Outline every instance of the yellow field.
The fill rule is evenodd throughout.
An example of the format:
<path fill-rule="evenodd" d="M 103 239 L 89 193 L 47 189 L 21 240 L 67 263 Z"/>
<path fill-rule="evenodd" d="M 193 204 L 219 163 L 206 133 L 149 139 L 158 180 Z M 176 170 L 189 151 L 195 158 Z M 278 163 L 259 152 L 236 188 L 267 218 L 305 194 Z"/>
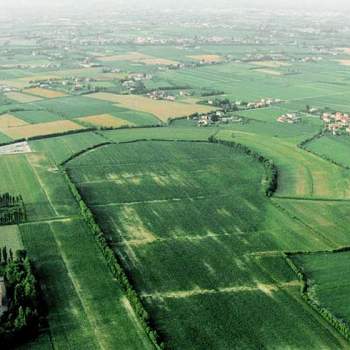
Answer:
<path fill-rule="evenodd" d="M 0 128 L 6 128 L 17 127 L 25 125 L 29 124 L 28 123 L 12 115 L 8 114 L 2 114 L 4 115 L 0 115 Z"/>
<path fill-rule="evenodd" d="M 184 103 L 167 101 L 153 100 L 144 96 L 134 95 L 119 95 L 108 93 L 97 93 L 95 94 L 87 95 L 87 97 L 93 98 L 110 102 L 118 103 L 118 105 L 129 109 L 136 110 L 153 114 L 162 121 L 166 121 L 170 118 L 185 116 L 198 112 L 201 113 L 206 113 L 215 109 L 216 108 L 199 105 L 194 103 Z"/>
<path fill-rule="evenodd" d="M 8 98 L 20 103 L 28 103 L 42 100 L 42 98 L 24 94 L 23 93 L 15 92 L 10 92 L 5 94 Z"/>
<path fill-rule="evenodd" d="M 68 120 L 61 120 L 63 121 L 58 121 L 46 123 L 33 124 L 29 124 L 22 126 L 8 128 L 4 127 L 0 127 L 0 131 L 10 137 L 14 139 L 26 138 L 36 136 L 43 135 L 47 135 L 64 132 L 68 131 L 73 130 L 83 129 L 84 127 L 73 122 Z"/>
<path fill-rule="evenodd" d="M 161 58 L 146 58 L 148 59 L 143 59 L 138 61 L 138 62 L 143 63 L 147 65 L 174 65 L 179 63 L 177 61 Z"/>
<path fill-rule="evenodd" d="M 256 69 L 257 72 L 265 73 L 266 74 L 279 76 L 283 74 L 282 73 L 278 71 L 270 69 Z"/>
<path fill-rule="evenodd" d="M 223 59 L 224 58 L 218 55 L 213 55 L 209 54 L 207 55 L 197 55 L 187 56 L 190 58 L 199 61 L 208 62 L 206 63 L 221 62 Z"/>
<path fill-rule="evenodd" d="M 136 52 L 132 52 L 123 55 L 101 56 L 97 58 L 101 61 L 107 62 L 120 61 L 129 61 L 138 63 L 142 63 L 148 65 L 170 65 L 179 63 L 173 60 L 172 60 L 161 58 L 159 58 L 144 54 Z"/>
<path fill-rule="evenodd" d="M 119 127 L 129 125 L 136 125 L 127 121 L 113 116 L 109 114 L 102 114 L 100 115 L 96 115 L 78 118 L 81 121 L 95 126 L 104 127 Z"/>
<path fill-rule="evenodd" d="M 152 57 L 141 53 L 135 52 L 131 52 L 127 54 L 118 55 L 104 56 L 100 56 L 97 58 L 101 61 L 105 62 L 122 61 L 138 61 L 151 58 Z"/>
<path fill-rule="evenodd" d="M 280 61 L 255 61 L 250 63 L 259 66 L 271 68 L 277 68 L 285 66 L 290 66 L 290 64 L 286 62 Z"/>
<path fill-rule="evenodd" d="M 67 95 L 61 92 L 48 89 L 40 88 L 29 88 L 31 89 L 26 89 L 25 92 L 28 93 L 42 97 L 49 98 L 54 98 L 66 96 Z"/>

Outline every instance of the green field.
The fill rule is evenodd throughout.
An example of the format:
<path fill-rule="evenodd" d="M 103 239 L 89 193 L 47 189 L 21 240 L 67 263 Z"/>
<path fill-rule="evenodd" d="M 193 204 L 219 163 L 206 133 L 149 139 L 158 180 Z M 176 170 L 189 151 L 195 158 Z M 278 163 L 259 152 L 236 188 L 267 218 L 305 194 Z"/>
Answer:
<path fill-rule="evenodd" d="M 99 6 L 97 11 L 64 5 L 44 15 L 34 6 L 26 16 L 11 10 L 0 16 L 0 114 L 4 114 L 0 136 L 0 144 L 11 143 L 0 151 L 0 194 L 22 195 L 28 218 L 16 225 L 0 226 L 0 247 L 27 250 L 41 289 L 46 312 L 39 336 L 17 348 L 23 350 L 123 350 L 164 349 L 151 341 L 165 342 L 165 350 L 289 350 L 350 349 L 350 343 L 333 323 L 322 317 L 322 306 L 350 327 L 348 264 L 350 260 L 350 135 L 330 136 L 320 116 L 324 111 L 350 113 L 350 59 L 349 36 L 343 11 L 309 12 L 269 9 L 222 8 L 216 4 L 213 9 L 175 5 L 181 10 L 163 10 L 163 1 L 155 10 L 142 12 L 138 5 L 125 10 L 122 5 Z M 72 121 L 84 129 L 62 133 L 66 126 L 34 125 L 56 121 Z M 249 103 L 268 98 L 282 100 L 266 108 L 246 109 Z M 299 113 L 301 122 L 291 124 L 278 122 L 276 118 L 287 113 Z M 53 133 L 17 145 L 13 139 L 34 134 L 40 130 Z M 272 169 L 276 175 L 277 189 L 266 196 Z M 204 114 L 189 116 L 196 104 Z M 6 214 L 15 212 L 16 200 L 12 207 L 5 203 Z M 230 147 L 219 142 L 227 141 L 246 147 Z M 216 121 L 200 127 L 206 116 Z M 20 120 L 32 125 L 18 130 Z M 166 120 L 171 115 L 182 115 L 180 119 Z M 34 100 L 32 94 L 43 93 L 43 97 Z M 350 125 L 342 118 L 344 129 Z M 50 89 L 64 94 L 50 94 Z"/>
<path fill-rule="evenodd" d="M 138 142 L 126 144 L 105 146 L 85 154 L 68 163 L 68 170 L 83 196 L 96 215 L 99 223 L 110 240 L 155 320 L 157 328 L 165 338 L 170 348 L 199 349 L 205 347 L 221 349 L 236 347 L 241 348 L 270 347 L 273 341 L 281 347 L 299 347 L 308 338 L 307 346 L 331 348 L 333 343 L 342 348 L 342 341 L 334 339 L 335 334 L 309 309 L 304 306 L 299 294 L 299 283 L 278 252 L 284 249 L 302 250 L 330 248 L 328 241 L 290 218 L 270 203 L 262 193 L 261 182 L 264 172 L 263 168 L 246 156 L 224 146 L 205 143 L 177 142 Z"/>
<path fill-rule="evenodd" d="M 349 270 L 348 266 L 350 261 L 350 256 L 349 252 L 340 252 L 336 253 L 323 253 L 307 255 L 298 255 L 293 257 L 294 262 L 303 269 L 306 276 L 309 282 L 309 289 L 314 299 L 318 302 L 320 306 L 328 309 L 337 318 L 346 322 L 346 323 L 349 328 L 350 313 L 350 309 L 349 305 L 346 301 L 350 290 L 350 280 L 348 276 Z"/>
<path fill-rule="evenodd" d="M 19 232 L 18 226 L 16 225 L 11 225 L 7 226 L 1 226 L 0 229 L 0 247 L 4 247 L 5 245 L 8 249 L 12 249 L 13 252 L 17 251 L 15 250 L 23 249 L 23 246 Z"/>
<path fill-rule="evenodd" d="M 334 136 L 326 135 L 311 142 L 307 144 L 307 149 L 314 153 L 326 158 L 334 161 L 338 163 L 347 167 L 350 167 L 350 159 L 349 155 L 350 149 L 350 136 Z"/>
<path fill-rule="evenodd" d="M 256 150 L 267 157 L 273 159 L 279 169 L 279 178 L 277 196 L 305 198 L 349 199 L 350 193 L 350 171 L 341 168 L 317 156 L 298 148 L 294 140 L 282 139 L 278 137 L 265 136 L 254 132 L 244 131 L 226 130 L 221 132 L 216 136 L 221 139 L 242 143 Z"/>
<path fill-rule="evenodd" d="M 87 349 L 139 348 L 146 349 L 152 348 L 146 339 L 126 298 L 112 278 L 88 228 L 81 220 L 64 219 L 42 223 L 25 224 L 20 227 L 22 239 L 26 248 L 36 263 L 41 284 L 45 289 L 45 299 L 48 303 L 48 319 L 50 328 L 51 344 L 52 348 Z"/>

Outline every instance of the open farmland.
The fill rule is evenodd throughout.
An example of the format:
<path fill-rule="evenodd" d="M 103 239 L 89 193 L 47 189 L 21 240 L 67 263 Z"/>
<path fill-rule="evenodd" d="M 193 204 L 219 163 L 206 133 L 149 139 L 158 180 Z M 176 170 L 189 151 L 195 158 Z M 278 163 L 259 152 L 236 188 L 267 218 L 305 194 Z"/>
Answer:
<path fill-rule="evenodd" d="M 63 133 L 69 131 L 83 129 L 84 127 L 69 120 L 60 120 L 62 121 L 57 121 L 46 123 L 42 123 L 25 125 L 16 127 L 0 128 L 0 131 L 13 139 L 19 139 L 32 137 L 37 136 L 54 134 L 59 133 Z"/>
<path fill-rule="evenodd" d="M 37 97 L 18 92 L 11 92 L 6 94 L 6 97 L 17 102 L 22 103 L 28 103 L 38 101 L 42 100 L 41 99 L 40 97 Z"/>
<path fill-rule="evenodd" d="M 21 119 L 9 114 L 4 114 L 0 116 L 0 129 L 7 128 L 16 127 L 18 127 L 29 124 L 27 123 Z"/>
<path fill-rule="evenodd" d="M 350 282 L 348 277 L 349 269 L 350 254 L 347 250 L 346 252 L 327 253 L 327 252 L 315 254 L 299 255 L 293 256 L 293 259 L 297 266 L 302 267 L 309 284 L 309 293 L 312 293 L 312 298 L 322 307 L 328 310 L 339 320 L 345 323 L 349 328 L 350 312 L 349 304 L 345 302 L 350 290 Z"/>
<path fill-rule="evenodd" d="M 314 153 L 331 160 L 337 162 L 337 163 L 350 168 L 350 159 L 349 155 L 350 147 L 350 138 L 347 136 L 333 136 L 327 135 L 322 137 L 312 141 L 312 142 L 307 144 L 307 149 Z"/>
<path fill-rule="evenodd" d="M 279 169 L 279 184 L 277 192 L 277 196 L 306 198 L 307 197 L 335 199 L 350 199 L 350 171 L 342 168 L 303 150 L 297 147 L 294 143 L 275 137 L 259 135 L 257 133 L 229 130 L 219 132 L 218 137 L 227 140 L 242 143 L 260 152 L 266 156 L 274 160 Z"/>
<path fill-rule="evenodd" d="M 122 107 L 134 110 L 150 113 L 154 115 L 161 120 L 165 122 L 171 118 L 186 116 L 196 113 L 205 113 L 213 110 L 215 108 L 195 104 L 165 101 L 153 100 L 149 98 L 135 95 L 117 95 L 105 93 L 98 93 L 89 95 L 90 98 L 116 103 Z"/>
<path fill-rule="evenodd" d="M 96 0 L 83 5 L 61 1 L 58 9 L 44 10 L 55 2 L 32 0 L 27 11 L 24 4 L 8 4 L 16 9 L 0 12 L 0 281 L 4 275 L 8 300 L 2 298 L 4 284 L 0 283 L 0 314 L 8 305 L 11 311 L 0 317 L 0 349 L 41 350 L 320 350 L 350 349 L 349 265 L 350 259 L 350 61 L 348 13 L 339 9 L 323 12 L 317 5 L 310 12 L 280 9 L 281 4 L 260 9 L 220 5 L 224 0 L 211 1 L 213 9 L 198 1 L 174 2 L 168 0 L 147 2 L 148 11 L 127 2 L 129 9 L 110 0 L 108 7 Z M 40 291 L 40 326 L 25 306 L 12 310 L 25 300 L 34 289 L 31 278 L 18 287 L 10 287 L 17 271 L 7 274 L 2 247 L 27 250 Z M 4 329 L 12 326 L 13 339 L 24 344 L 9 345 Z M 38 337 L 26 338 L 31 326 Z"/>
<path fill-rule="evenodd" d="M 139 142 L 102 147 L 84 154 L 68 163 L 68 170 L 83 196 L 96 215 L 99 222 L 124 264 L 156 323 L 171 348 L 191 349 L 240 347 L 245 348 L 269 346 L 273 334 L 278 333 L 278 339 L 274 338 L 280 347 L 296 347 L 307 338 L 310 343 L 326 348 L 335 342 L 341 347 L 342 340 L 332 339 L 335 335 L 313 311 L 305 309 L 299 296 L 299 282 L 278 253 L 265 256 L 264 252 L 277 251 L 284 249 L 325 249 L 330 246 L 328 241 L 292 220 L 269 203 L 262 192 L 261 185 L 263 170 L 255 161 L 224 146 L 202 143 L 180 142 Z M 250 305 L 252 310 L 260 309 L 251 319 L 245 305 Z M 234 307 L 236 311 L 228 319 L 225 310 Z"/>
<path fill-rule="evenodd" d="M 130 127 L 134 124 L 127 121 L 113 116 L 109 114 L 102 114 L 100 115 L 90 116 L 79 118 L 77 119 L 80 121 L 84 123 L 99 127 L 114 127 L 116 128 L 129 125 Z"/>
<path fill-rule="evenodd" d="M 64 93 L 57 91 L 47 89 L 39 88 L 33 88 L 29 89 L 26 89 L 25 92 L 34 95 L 39 96 L 45 98 L 54 98 L 66 96 Z"/>
<path fill-rule="evenodd" d="M 23 249 L 23 246 L 18 226 L 16 225 L 10 225 L 8 226 L 2 226 L 0 230 L 0 241 L 2 246 L 6 246 L 8 249 L 12 249 L 12 251 L 15 251 L 19 249 Z"/>

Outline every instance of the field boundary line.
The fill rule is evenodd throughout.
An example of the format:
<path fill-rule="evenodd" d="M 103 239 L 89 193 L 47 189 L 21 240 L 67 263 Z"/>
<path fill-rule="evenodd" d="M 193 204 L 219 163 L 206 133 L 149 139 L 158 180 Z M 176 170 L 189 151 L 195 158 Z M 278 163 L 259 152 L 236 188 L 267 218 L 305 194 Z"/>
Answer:
<path fill-rule="evenodd" d="M 61 245 L 61 242 L 57 239 L 54 228 L 53 228 L 51 223 L 49 223 L 50 228 L 53 234 L 54 235 L 52 235 L 54 239 L 58 249 L 61 255 L 62 259 L 67 275 L 71 281 L 77 296 L 83 309 L 90 326 L 91 329 L 95 335 L 95 338 L 100 349 L 105 349 L 105 347 L 101 345 L 97 330 L 96 321 L 92 319 L 89 312 L 87 312 L 87 308 L 79 290 L 79 286 L 77 285 L 75 280 L 69 268 L 68 267 L 69 264 L 65 255 L 62 249 L 60 249 Z"/>
<path fill-rule="evenodd" d="M 275 195 L 274 194 L 273 199 L 280 200 L 284 201 L 282 200 L 301 201 L 305 201 L 324 202 L 350 202 L 350 197 L 349 199 L 343 198 L 345 199 L 339 198 L 334 198 L 314 197 L 303 197 L 285 196 Z"/>
<path fill-rule="evenodd" d="M 39 183 L 39 184 L 43 191 L 49 203 L 51 208 L 56 216 L 60 216 L 58 212 L 53 204 L 51 199 L 47 191 L 45 186 L 33 164 L 31 162 L 27 155 L 25 156 L 32 169 L 34 174 Z"/>

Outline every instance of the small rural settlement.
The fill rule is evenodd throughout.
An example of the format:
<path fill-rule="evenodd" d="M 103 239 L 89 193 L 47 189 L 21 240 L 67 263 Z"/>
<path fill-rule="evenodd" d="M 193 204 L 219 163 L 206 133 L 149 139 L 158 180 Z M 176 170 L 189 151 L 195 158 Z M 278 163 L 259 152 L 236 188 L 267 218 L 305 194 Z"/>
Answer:
<path fill-rule="evenodd" d="M 341 0 L 326 1 L 194 0 L 75 0 L 2 0 L 0 14 L 0 350 L 234 350 L 317 350 L 350 349 L 350 225 L 350 5 Z"/>

